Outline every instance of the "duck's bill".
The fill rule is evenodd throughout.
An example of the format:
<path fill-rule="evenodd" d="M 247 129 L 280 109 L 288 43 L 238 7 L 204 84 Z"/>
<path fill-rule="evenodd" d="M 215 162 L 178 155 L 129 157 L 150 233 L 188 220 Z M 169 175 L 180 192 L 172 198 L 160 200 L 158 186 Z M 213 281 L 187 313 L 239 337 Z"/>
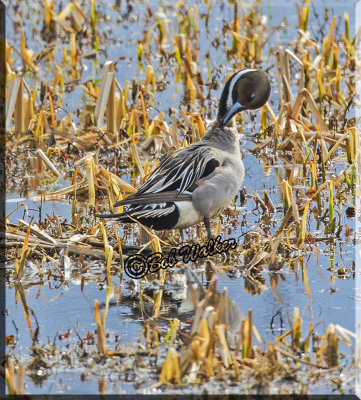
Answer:
<path fill-rule="evenodd" d="M 231 118 L 236 114 L 241 111 L 245 111 L 243 110 L 247 109 L 238 102 L 236 102 L 228 112 L 224 118 L 223 117 L 222 124 L 225 125 L 226 125 Z"/>

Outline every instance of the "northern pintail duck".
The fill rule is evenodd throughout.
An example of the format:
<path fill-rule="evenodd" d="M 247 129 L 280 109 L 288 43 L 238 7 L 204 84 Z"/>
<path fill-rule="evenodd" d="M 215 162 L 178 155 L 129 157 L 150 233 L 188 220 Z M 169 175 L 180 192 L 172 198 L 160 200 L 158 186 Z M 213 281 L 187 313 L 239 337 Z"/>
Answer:
<path fill-rule="evenodd" d="M 182 229 L 204 221 L 208 236 L 211 238 L 210 219 L 221 213 L 237 194 L 244 179 L 244 167 L 241 159 L 237 129 L 232 122 L 232 117 L 239 112 L 248 109 L 254 110 L 263 106 L 268 100 L 270 93 L 270 84 L 264 72 L 256 69 L 245 69 L 233 74 L 228 80 L 222 92 L 216 120 L 212 122 L 200 141 L 183 148 L 176 150 L 163 159 L 146 181 L 137 192 L 116 203 L 115 206 L 128 206 L 124 212 L 115 214 L 97 214 L 96 216 L 104 218 L 111 218 L 124 223 L 133 223 L 137 221 L 146 226 L 157 230 Z"/>

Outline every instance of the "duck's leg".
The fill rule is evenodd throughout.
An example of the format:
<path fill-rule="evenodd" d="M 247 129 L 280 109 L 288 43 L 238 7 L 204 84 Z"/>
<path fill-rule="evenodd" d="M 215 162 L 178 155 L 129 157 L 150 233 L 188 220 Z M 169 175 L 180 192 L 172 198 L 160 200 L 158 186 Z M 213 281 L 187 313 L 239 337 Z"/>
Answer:
<path fill-rule="evenodd" d="M 183 229 L 179 229 L 180 234 L 181 238 L 182 244 L 184 243 L 184 230 Z"/>
<path fill-rule="evenodd" d="M 208 239 L 213 238 L 213 236 L 211 230 L 210 222 L 209 218 L 205 217 L 204 219 L 204 223 L 207 231 Z"/>

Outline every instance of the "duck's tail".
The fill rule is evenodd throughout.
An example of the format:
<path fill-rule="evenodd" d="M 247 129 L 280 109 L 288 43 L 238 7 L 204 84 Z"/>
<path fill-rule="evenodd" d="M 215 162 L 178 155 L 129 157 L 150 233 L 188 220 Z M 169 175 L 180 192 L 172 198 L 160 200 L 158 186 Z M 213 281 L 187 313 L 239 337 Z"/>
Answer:
<path fill-rule="evenodd" d="M 144 205 L 133 205 L 128 208 L 126 212 L 109 214 L 94 214 L 95 217 L 102 218 L 112 219 L 115 221 L 125 223 L 133 223 L 138 222 L 148 227 L 151 227 L 156 230 L 173 229 L 177 223 L 180 215 L 178 206 L 174 203 L 170 202 L 168 203 L 164 203 Z"/>
<path fill-rule="evenodd" d="M 105 214 L 94 214 L 95 217 L 99 218 L 112 219 L 116 221 L 127 223 L 135 222 L 134 219 L 129 218 L 129 214 L 125 213 L 109 213 Z"/>

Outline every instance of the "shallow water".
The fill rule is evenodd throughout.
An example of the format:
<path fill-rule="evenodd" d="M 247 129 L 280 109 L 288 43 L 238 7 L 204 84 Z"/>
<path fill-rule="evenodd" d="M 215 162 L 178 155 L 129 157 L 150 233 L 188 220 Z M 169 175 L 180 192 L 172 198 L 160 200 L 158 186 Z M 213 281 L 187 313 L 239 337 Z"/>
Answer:
<path fill-rule="evenodd" d="M 286 265 L 277 273 L 261 272 L 264 282 L 252 295 L 252 287 L 243 275 L 232 280 L 226 273 L 218 275 L 218 291 L 227 286 L 228 295 L 245 316 L 249 309 L 253 309 L 253 320 L 263 341 L 261 348 L 278 336 L 289 330 L 286 311 L 292 316 L 294 307 L 298 307 L 303 315 L 303 332 L 307 332 L 310 321 L 323 325 L 322 333 L 331 322 L 355 332 L 355 280 L 352 276 L 354 249 L 352 239 L 347 243 L 336 242 L 333 247 L 318 243 L 319 259 L 313 252 L 304 256 L 311 296 L 307 293 L 300 265 L 290 267 Z M 34 311 L 40 328 L 38 337 L 39 343 L 56 340 L 58 346 L 66 348 L 79 342 L 75 329 L 81 338 L 96 329 L 94 314 L 94 298 L 103 304 L 105 299 L 104 284 L 97 282 L 87 282 L 82 291 L 80 284 L 81 274 L 71 273 L 68 282 L 62 279 L 25 288 L 27 305 Z M 105 51 L 99 58 L 100 65 L 108 59 L 119 62 L 115 69 L 116 78 L 123 87 L 126 80 L 143 79 L 146 71 L 138 68 L 134 42 L 140 39 L 144 25 L 145 3 L 140 2 L 134 3 L 132 12 L 124 18 L 125 1 L 120 12 L 114 12 L 109 3 L 101 5 L 101 14 L 125 20 L 121 23 L 104 22 L 100 24 L 99 30 L 108 34 Z M 273 165 L 264 164 L 261 159 L 249 151 L 255 144 L 254 133 L 261 128 L 246 117 L 241 145 L 243 151 L 246 176 L 243 184 L 250 196 L 256 189 L 259 194 L 265 187 L 278 210 L 279 221 L 283 215 L 276 173 L 284 171 L 285 166 L 283 160 L 275 159 Z M 136 344 L 142 332 L 142 319 L 132 302 L 131 292 L 124 288 L 118 303 L 114 302 L 109 309 L 106 322 L 110 343 L 114 344 L 115 334 L 119 335 L 121 344 Z M 57 369 L 38 387 L 31 379 L 26 380 L 26 391 L 30 393 L 98 393 L 98 381 L 93 378 L 82 382 L 81 376 L 83 369 L 79 364 L 65 369 Z M 27 326 L 21 301 L 15 302 L 15 290 L 13 284 L 9 284 L 6 293 L 6 306 L 9 313 L 5 334 L 15 336 L 18 342 L 12 351 L 25 361 L 29 358 L 29 347 L 32 343 Z M 294 2 L 271 1 L 263 3 L 263 12 L 268 16 L 270 25 L 279 25 L 286 17 L 289 26 L 280 31 L 280 42 L 286 44 L 296 33 L 292 26 L 298 22 Z M 39 203 L 19 197 L 18 193 L 9 193 L 5 212 L 10 213 L 18 204 L 24 203 L 28 206 L 29 218 L 42 219 L 46 213 L 71 221 L 71 204 L 59 202 L 44 202 L 39 215 Z M 160 68 L 162 60 L 152 60 L 156 75 L 164 73 L 163 79 L 168 83 L 166 90 L 157 94 L 153 113 L 158 115 L 158 110 L 167 112 L 170 106 L 177 107 L 184 95 L 181 83 L 175 85 L 171 67 Z M 249 231 L 255 231 L 261 222 L 253 200 L 248 199 L 244 210 L 239 219 L 245 221 L 230 236 L 238 237 Z M 322 16 L 324 7 L 329 8 L 329 15 L 342 15 L 346 9 L 350 15 L 350 31 L 354 33 L 353 1 L 318 1 L 313 3 L 317 13 Z M 220 82 L 224 80 L 227 70 L 225 51 L 206 45 L 199 52 L 200 60 L 209 50 L 211 65 L 224 65 L 218 77 Z M 232 5 L 217 1 L 213 10 L 218 17 L 210 19 L 210 30 L 220 31 L 222 18 L 230 19 Z M 76 112 L 82 92 L 78 89 L 65 95 L 64 110 L 74 113 L 74 120 L 77 124 Z M 118 382 L 109 377 L 107 391 L 133 393 L 135 389 L 133 383 Z M 100 77 L 99 68 L 89 60 L 83 59 L 86 68 L 80 80 L 85 81 L 96 71 L 96 78 Z M 30 32 L 27 36 L 28 46 L 37 52 L 43 49 L 43 43 L 31 37 Z M 277 82 L 273 81 L 271 105 L 275 111 L 278 105 Z M 13 33 L 11 22 L 7 24 L 7 36 L 12 43 L 18 43 L 19 36 Z M 10 222 L 16 222 L 18 218 L 25 218 L 22 207 L 10 217 Z M 162 2 L 167 18 L 172 18 L 171 2 Z M 352 270 L 347 279 L 338 275 L 337 271 L 340 267 Z M 324 225 L 315 220 L 309 230 L 314 233 L 319 223 L 319 231 L 323 233 Z M 273 55 L 262 64 L 264 69 L 273 67 Z M 209 39 L 205 31 L 201 29 L 201 43 L 208 43 Z M 353 220 L 343 217 L 341 223 L 353 227 Z M 189 105 L 191 111 L 199 110 L 200 105 L 195 101 Z M 269 42 L 270 48 L 277 44 L 275 34 Z M 207 75 L 205 62 L 201 61 L 201 73 Z M 317 29 L 316 21 L 310 14 L 310 25 Z M 57 188 L 68 186 L 68 182 L 62 180 Z M 154 11 L 157 5 L 156 1 L 148 3 Z M 69 338 L 59 339 L 59 335 L 65 335 L 70 330 Z M 214 97 L 219 96 L 221 88 L 212 92 Z M 350 198 L 344 206 L 352 205 L 354 199 Z M 208 103 L 209 109 L 214 117 L 214 108 Z M 99 281 L 105 277 L 99 271 Z M 120 283 L 115 276 L 113 282 Z M 37 281 L 35 273 L 32 280 Z M 273 225 L 271 232 L 276 231 Z M 334 171 L 341 167 L 335 166 Z M 341 343 L 340 351 L 344 350 Z"/>

